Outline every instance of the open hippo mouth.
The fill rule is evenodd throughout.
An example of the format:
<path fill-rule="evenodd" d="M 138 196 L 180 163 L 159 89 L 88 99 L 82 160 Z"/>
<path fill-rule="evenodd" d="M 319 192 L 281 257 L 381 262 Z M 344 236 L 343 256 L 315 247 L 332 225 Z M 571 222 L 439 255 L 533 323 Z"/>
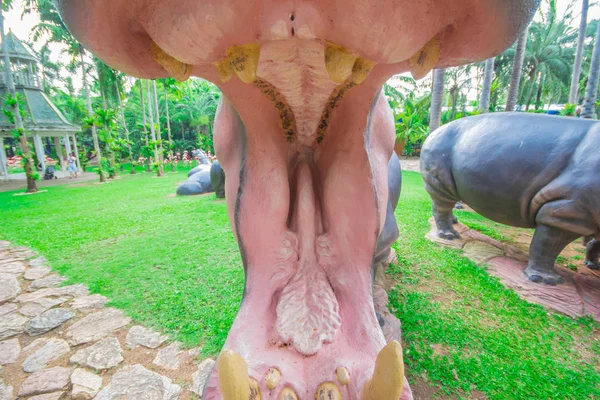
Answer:
<path fill-rule="evenodd" d="M 384 399 L 412 398 L 404 377 L 401 347 L 397 341 L 386 344 L 372 305 L 372 266 L 378 237 L 382 229 L 388 196 L 387 165 L 396 139 L 392 114 L 380 87 L 391 75 L 409 70 L 419 79 L 431 69 L 487 59 L 508 47 L 531 17 L 540 0 L 394 0 L 384 1 L 362 0 L 284 0 L 280 1 L 226 0 L 58 0 L 61 14 L 74 35 L 108 65 L 135 76 L 148 78 L 200 76 L 217 84 L 224 94 L 215 119 L 215 148 L 227 176 L 226 191 L 230 220 L 242 254 L 246 276 L 244 298 L 219 360 L 205 387 L 204 399 Z"/>

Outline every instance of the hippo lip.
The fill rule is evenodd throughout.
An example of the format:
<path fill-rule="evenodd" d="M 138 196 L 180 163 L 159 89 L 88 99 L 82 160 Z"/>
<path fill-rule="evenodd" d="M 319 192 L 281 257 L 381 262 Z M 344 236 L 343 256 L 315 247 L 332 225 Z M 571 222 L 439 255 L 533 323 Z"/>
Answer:
<path fill-rule="evenodd" d="M 436 68 L 489 58 L 508 47 L 532 15 L 540 0 L 457 0 L 448 2 L 395 0 L 389 2 L 292 0 L 278 2 L 229 0 L 58 0 L 60 11 L 71 32 L 108 65 L 135 76 L 147 78 L 199 76 L 218 84 L 224 94 L 215 119 L 215 150 L 227 178 L 225 188 L 230 222 L 240 248 L 246 274 L 244 297 L 219 359 L 205 386 L 203 399 L 385 399 L 412 398 L 404 377 L 401 348 L 398 342 L 386 343 L 373 308 L 372 265 L 385 218 L 388 195 L 387 166 L 395 140 L 392 113 L 380 88 L 391 75 L 409 70 L 417 78 Z"/>

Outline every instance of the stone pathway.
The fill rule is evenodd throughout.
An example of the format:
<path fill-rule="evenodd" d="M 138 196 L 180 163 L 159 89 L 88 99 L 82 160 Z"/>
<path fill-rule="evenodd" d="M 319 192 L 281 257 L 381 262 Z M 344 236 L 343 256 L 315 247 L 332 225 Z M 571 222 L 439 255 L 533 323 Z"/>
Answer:
<path fill-rule="evenodd" d="M 461 239 L 447 240 L 438 237 L 434 221 L 432 217 L 430 221 L 431 229 L 426 238 L 440 245 L 462 249 L 467 257 L 479 265 L 485 264 L 490 275 L 497 276 L 504 285 L 512 289 L 527 301 L 539 304 L 545 307 L 572 317 L 581 317 L 589 314 L 595 321 L 600 321 L 600 271 L 594 271 L 587 268 L 579 268 L 577 272 L 570 270 L 559 265 L 554 265 L 557 271 L 563 278 L 565 282 L 555 286 L 551 286 L 530 282 L 523 272 L 528 262 L 528 254 L 517 247 L 502 243 L 467 227 L 460 223 L 453 227 L 461 234 Z"/>
<path fill-rule="evenodd" d="M 98 294 L 91 295 L 84 285 L 60 286 L 65 278 L 51 272 L 46 260 L 27 248 L 11 246 L 9 242 L 0 241 L 0 400 L 24 399 L 39 400 L 56 400 L 63 399 L 86 400 L 92 399 L 109 400 L 125 399 L 154 400 L 199 399 L 204 383 L 214 364 L 212 358 L 200 362 L 200 348 L 186 350 L 181 348 L 181 344 L 143 326 L 135 325 L 120 310 L 104 306 L 108 299 Z"/>

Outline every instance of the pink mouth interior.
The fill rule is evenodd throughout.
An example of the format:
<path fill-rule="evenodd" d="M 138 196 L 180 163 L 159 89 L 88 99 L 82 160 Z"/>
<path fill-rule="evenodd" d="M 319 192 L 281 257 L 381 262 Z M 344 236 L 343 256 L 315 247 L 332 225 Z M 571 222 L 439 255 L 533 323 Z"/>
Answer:
<path fill-rule="evenodd" d="M 391 1 L 379 2 L 371 0 L 345 1 L 175 0 L 60 0 L 61 13 L 74 34 L 110 66 L 140 77 L 166 77 L 167 73 L 152 57 L 152 41 L 173 58 L 191 65 L 193 74 L 217 82 L 225 97 L 217 113 L 214 138 L 217 155 L 226 173 L 226 194 L 231 225 L 241 248 L 246 276 L 244 300 L 224 346 L 240 354 L 248 365 L 250 377 L 259 383 L 263 399 L 278 399 L 283 388 L 292 388 L 301 400 L 313 398 L 320 383 L 335 382 L 344 399 L 360 399 L 363 385 L 372 376 L 376 357 L 386 343 L 374 312 L 372 293 L 372 264 L 377 238 L 382 229 L 388 196 L 387 167 L 396 137 L 391 110 L 379 89 L 387 78 L 410 68 L 407 60 L 434 37 L 439 43 L 439 67 L 485 59 L 507 48 L 533 13 L 538 0 Z M 334 83 L 326 70 L 324 51 L 330 42 L 376 64 L 366 81 L 356 85 Z M 222 82 L 212 63 L 224 59 L 227 48 L 252 43 L 261 46 L 255 83 L 245 84 L 235 74 L 229 82 Z M 204 399 L 221 399 L 216 367 L 206 386 Z M 269 368 L 278 368 L 282 378 L 274 390 L 267 389 L 264 378 Z M 350 371 L 350 382 L 344 386 L 335 379 L 338 366 Z M 405 384 L 402 399 L 412 398 Z"/>

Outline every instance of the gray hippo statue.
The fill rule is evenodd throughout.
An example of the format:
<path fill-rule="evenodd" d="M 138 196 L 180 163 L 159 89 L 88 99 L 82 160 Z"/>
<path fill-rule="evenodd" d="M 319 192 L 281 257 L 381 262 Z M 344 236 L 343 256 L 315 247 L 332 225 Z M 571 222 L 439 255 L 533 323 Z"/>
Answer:
<path fill-rule="evenodd" d="M 210 173 L 210 178 L 211 184 L 217 198 L 225 198 L 225 174 L 219 162 L 215 161 L 211 166 Z"/>
<path fill-rule="evenodd" d="M 192 174 L 190 174 L 185 182 L 177 188 L 176 195 L 195 195 L 209 193 L 213 191 L 213 188 L 211 184 L 210 173 L 211 166 L 208 164 L 201 164 L 189 172 L 196 171 Z"/>
<path fill-rule="evenodd" d="M 485 217 L 497 222 L 521 228 L 535 228 L 529 254 L 529 263 L 524 272 L 531 281 L 554 285 L 563 281 L 554 269 L 554 262 L 564 247 L 580 236 L 600 239 L 600 123 L 588 120 L 523 113 L 502 113 L 476 116 L 455 121 L 440 128 L 431 134 L 424 143 L 421 154 L 421 170 L 425 186 L 433 201 L 433 212 L 439 236 L 446 239 L 452 239 L 459 236 L 452 226 L 453 220 L 452 210 L 456 202 L 460 200 Z M 594 269 L 599 269 L 598 256 L 600 242 L 592 240 L 587 244 L 586 265 Z"/>

